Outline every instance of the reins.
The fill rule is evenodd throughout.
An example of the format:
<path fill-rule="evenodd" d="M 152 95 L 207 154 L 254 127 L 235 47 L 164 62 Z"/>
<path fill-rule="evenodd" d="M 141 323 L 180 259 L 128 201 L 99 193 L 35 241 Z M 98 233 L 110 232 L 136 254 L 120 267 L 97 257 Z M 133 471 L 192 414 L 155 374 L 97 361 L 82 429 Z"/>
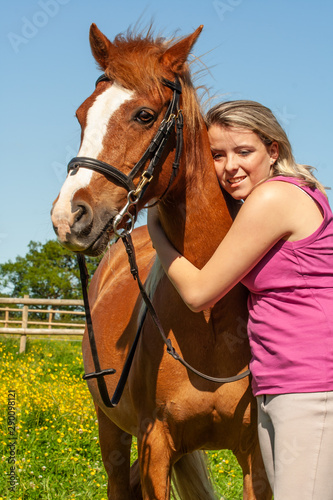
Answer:
<path fill-rule="evenodd" d="M 242 379 L 246 377 L 251 373 L 249 369 L 235 376 L 224 378 L 218 378 L 207 375 L 197 370 L 189 364 L 180 356 L 172 345 L 171 340 L 167 338 L 154 307 L 140 279 L 135 257 L 135 252 L 132 240 L 130 233 L 121 235 L 128 257 L 131 274 L 138 284 L 143 301 L 144 300 L 146 307 L 145 313 L 137 330 L 136 335 L 126 360 L 119 380 L 113 395 L 110 399 L 104 378 L 104 376 L 116 373 L 116 369 L 101 369 L 98 356 L 91 315 L 87 291 L 88 276 L 84 254 L 78 254 L 77 256 L 80 272 L 86 318 L 88 337 L 89 339 L 94 365 L 96 371 L 82 376 L 85 381 L 96 377 L 102 400 L 106 407 L 112 408 L 117 406 L 123 392 L 129 373 L 140 336 L 145 318 L 148 311 L 163 341 L 167 347 L 167 351 L 174 359 L 178 361 L 191 372 L 206 380 L 220 384 L 234 382 Z"/>
<path fill-rule="evenodd" d="M 113 228 L 116 235 L 121 238 L 125 247 L 129 261 L 131 274 L 138 284 L 142 298 L 145 302 L 146 308 L 132 345 L 128 354 L 120 377 L 112 398 L 109 395 L 104 377 L 115 373 L 116 369 L 101 369 L 95 337 L 87 291 L 89 277 L 83 253 L 77 254 L 86 318 L 87 330 L 95 371 L 84 375 L 83 380 L 96 378 L 100 394 L 105 406 L 112 409 L 118 404 L 124 389 L 130 370 L 146 316 L 148 311 L 166 347 L 167 352 L 191 372 L 206 380 L 221 384 L 241 380 L 250 374 L 249 369 L 233 377 L 221 378 L 212 377 L 202 373 L 191 366 L 178 354 L 172 345 L 171 340 L 167 338 L 153 305 L 140 279 L 131 235 L 136 217 L 130 211 L 139 201 L 153 177 L 154 170 L 159 161 L 170 134 L 176 122 L 176 151 L 172 171 L 168 185 L 162 196 L 163 197 L 171 185 L 178 172 L 183 140 L 182 133 L 183 123 L 181 110 L 179 108 L 179 98 L 181 91 L 181 87 L 178 81 L 172 82 L 163 78 L 163 84 L 173 90 L 173 97 L 156 134 L 144 154 L 131 170 L 130 174 L 126 175 L 111 165 L 92 158 L 78 157 L 71 160 L 68 166 L 68 171 L 76 172 L 79 167 L 89 168 L 107 175 L 127 189 L 128 193 L 127 202 L 125 206 L 113 220 Z M 138 185 L 134 186 L 133 180 L 135 176 L 145 164 L 149 158 L 150 162 L 148 166 L 141 175 Z M 118 230 L 118 226 L 125 217 L 129 218 L 130 222 L 125 229 Z M 102 75 L 96 82 L 108 79 L 106 75 Z"/>

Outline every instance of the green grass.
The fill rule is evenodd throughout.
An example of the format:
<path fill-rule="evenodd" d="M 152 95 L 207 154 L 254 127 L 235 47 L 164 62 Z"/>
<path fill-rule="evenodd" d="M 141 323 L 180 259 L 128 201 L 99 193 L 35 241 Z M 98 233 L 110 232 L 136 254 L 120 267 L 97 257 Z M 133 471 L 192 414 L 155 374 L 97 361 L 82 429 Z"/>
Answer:
<path fill-rule="evenodd" d="M 80 342 L 68 342 L 41 340 L 28 341 L 26 354 L 18 355 L 19 340 L 3 339 L 0 344 L 0 471 L 0 500 L 67 500 L 78 499 L 107 500 L 107 479 L 102 462 L 98 439 L 98 428 L 93 403 L 85 382 L 82 379 L 83 368 Z M 235 458 L 230 451 L 208 452 L 209 463 L 216 487 L 225 500 L 237 500 L 242 498 L 242 473 Z M 10 490 L 10 478 L 17 480 L 14 492 Z M 132 453 L 132 460 L 136 455 L 136 447 L 134 442 Z M 8 427 L 8 407 L 12 410 L 10 419 Z"/>

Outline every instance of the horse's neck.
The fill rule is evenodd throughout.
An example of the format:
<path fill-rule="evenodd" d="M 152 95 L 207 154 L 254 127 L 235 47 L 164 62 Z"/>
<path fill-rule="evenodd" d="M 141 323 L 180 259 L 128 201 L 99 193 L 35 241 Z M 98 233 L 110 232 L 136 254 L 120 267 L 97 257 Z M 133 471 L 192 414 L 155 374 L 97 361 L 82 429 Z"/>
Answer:
<path fill-rule="evenodd" d="M 218 183 L 209 146 L 207 134 L 204 128 L 196 141 L 198 164 L 190 167 L 195 178 L 190 179 L 185 173 L 178 183 L 177 188 L 160 207 L 161 218 L 164 229 L 172 243 L 181 253 L 198 267 L 202 267 L 210 257 L 229 229 L 232 221 L 227 205 Z M 183 171 L 189 170 L 185 164 Z"/>

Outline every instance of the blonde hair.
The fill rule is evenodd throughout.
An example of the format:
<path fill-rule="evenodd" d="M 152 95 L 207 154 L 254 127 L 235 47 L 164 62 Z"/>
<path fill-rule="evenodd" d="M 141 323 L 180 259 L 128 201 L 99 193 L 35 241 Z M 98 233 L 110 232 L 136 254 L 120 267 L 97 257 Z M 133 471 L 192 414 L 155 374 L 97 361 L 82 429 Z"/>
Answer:
<path fill-rule="evenodd" d="M 285 132 L 270 109 L 254 101 L 246 100 L 224 102 L 216 105 L 207 112 L 206 119 L 207 128 L 213 125 L 218 125 L 222 127 L 236 127 L 249 129 L 257 134 L 265 145 L 269 145 L 276 141 L 279 147 L 279 154 L 278 158 L 272 167 L 270 177 L 279 176 L 279 175 L 299 178 L 308 186 L 317 188 L 325 194 L 324 186 L 315 178 L 312 172 L 314 168 L 309 166 L 296 163 L 292 152 L 292 148 L 288 138 Z"/>

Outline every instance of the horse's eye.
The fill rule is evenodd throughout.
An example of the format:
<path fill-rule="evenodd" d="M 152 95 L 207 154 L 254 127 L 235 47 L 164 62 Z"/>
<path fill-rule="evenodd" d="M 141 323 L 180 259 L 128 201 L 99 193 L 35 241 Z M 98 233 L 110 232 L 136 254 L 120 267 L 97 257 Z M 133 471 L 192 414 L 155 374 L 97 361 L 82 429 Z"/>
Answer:
<path fill-rule="evenodd" d="M 152 111 L 148 111 L 147 109 L 142 109 L 136 114 L 135 119 L 137 122 L 144 124 L 148 124 L 152 122 L 154 120 L 155 116 Z"/>

